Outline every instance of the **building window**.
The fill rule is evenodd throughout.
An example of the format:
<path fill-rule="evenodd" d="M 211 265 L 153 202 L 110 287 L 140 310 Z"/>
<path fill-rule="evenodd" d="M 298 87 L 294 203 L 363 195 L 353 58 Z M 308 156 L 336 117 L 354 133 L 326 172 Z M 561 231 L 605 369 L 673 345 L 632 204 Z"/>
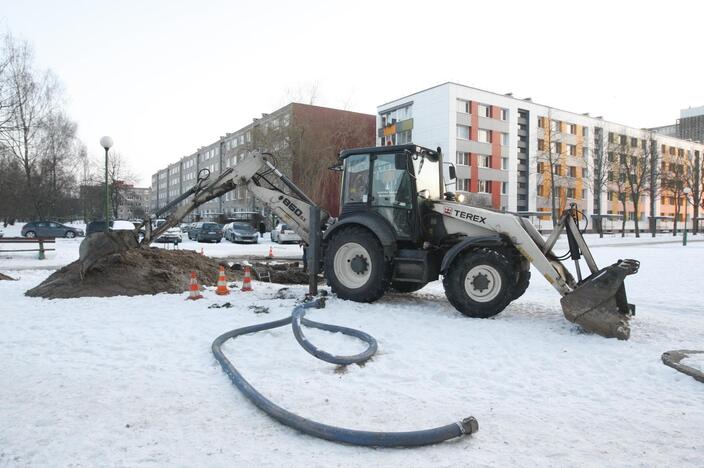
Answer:
<path fill-rule="evenodd" d="M 573 177 L 577 177 L 577 167 L 575 166 L 569 166 L 569 176 L 575 178 Z"/>
<path fill-rule="evenodd" d="M 507 133 L 501 133 L 501 145 L 507 146 L 509 143 L 509 134 Z"/>
<path fill-rule="evenodd" d="M 491 106 L 483 104 L 479 104 L 478 107 L 478 115 L 480 116 L 487 117 L 491 117 Z"/>
<path fill-rule="evenodd" d="M 491 156 L 487 155 L 478 154 L 477 156 L 476 154 L 477 165 L 478 167 L 482 167 L 489 168 L 491 167 L 490 162 L 491 164 Z"/>
<path fill-rule="evenodd" d="M 561 142 L 552 142 L 551 145 L 551 152 L 554 154 L 561 154 L 562 152 L 562 146 Z"/>
<path fill-rule="evenodd" d="M 412 140 L 411 137 L 411 130 L 408 130 L 398 133 L 397 142 L 397 144 L 410 144 Z"/>
<path fill-rule="evenodd" d="M 638 145 L 638 139 L 633 137 L 631 139 L 631 147 L 637 147 Z"/>
<path fill-rule="evenodd" d="M 575 189 L 573 188 L 567 188 L 567 198 L 571 198 L 574 199 L 575 197 Z"/>
<path fill-rule="evenodd" d="M 570 156 L 576 156 L 577 154 L 577 149 L 576 145 L 568 144 L 567 144 L 569 151 Z"/>
<path fill-rule="evenodd" d="M 482 180 L 478 180 L 478 192 L 481 193 L 491 193 L 491 181 Z"/>
<path fill-rule="evenodd" d="M 457 125 L 457 138 L 460 139 L 469 140 L 470 138 L 470 128 L 469 126 L 461 125 Z"/>
<path fill-rule="evenodd" d="M 457 102 L 457 112 L 468 114 L 472 113 L 471 112 L 471 106 L 469 101 L 462 100 L 458 99 Z"/>
<path fill-rule="evenodd" d="M 555 164 L 553 168 L 553 171 L 555 175 L 561 175 L 561 165 L 559 164 Z"/>
<path fill-rule="evenodd" d="M 537 171 L 538 173 L 542 173 L 544 170 L 544 163 L 542 162 L 538 162 L 537 165 Z"/>
<path fill-rule="evenodd" d="M 501 187 L 501 193 L 502 195 L 506 195 L 508 192 L 508 182 L 502 182 Z"/>
<path fill-rule="evenodd" d="M 463 165 L 467 166 L 471 164 L 470 157 L 470 153 L 468 152 L 462 152 L 458 151 L 456 154 L 456 163 L 459 165 Z"/>
<path fill-rule="evenodd" d="M 540 128 L 544 128 L 544 121 L 543 117 L 538 117 L 537 122 L 538 120 L 538 127 Z"/>
<path fill-rule="evenodd" d="M 492 139 L 492 131 L 489 130 L 479 129 L 477 133 L 477 141 L 485 143 L 491 143 Z"/>
<path fill-rule="evenodd" d="M 577 128 L 576 124 L 568 124 L 568 130 L 570 134 L 576 135 L 577 133 Z"/>
<path fill-rule="evenodd" d="M 508 121 L 509 117 L 509 110 L 502 107 L 500 115 L 500 119 L 503 121 Z"/>
<path fill-rule="evenodd" d="M 587 137 L 588 127 L 584 126 L 582 128 L 582 135 L 583 137 Z"/>
<path fill-rule="evenodd" d="M 464 191 L 468 192 L 470 186 L 469 181 L 470 183 L 469 179 L 457 179 L 457 190 Z"/>
<path fill-rule="evenodd" d="M 508 163 L 509 165 L 508 158 L 506 157 L 502 157 L 501 160 L 501 169 L 506 170 L 508 170 Z"/>
<path fill-rule="evenodd" d="M 556 120 L 551 120 L 551 127 L 550 127 L 552 132 L 560 132 L 560 122 Z"/>
<path fill-rule="evenodd" d="M 542 139 L 538 139 L 538 150 L 540 151 L 544 151 L 545 147 L 545 141 Z"/>

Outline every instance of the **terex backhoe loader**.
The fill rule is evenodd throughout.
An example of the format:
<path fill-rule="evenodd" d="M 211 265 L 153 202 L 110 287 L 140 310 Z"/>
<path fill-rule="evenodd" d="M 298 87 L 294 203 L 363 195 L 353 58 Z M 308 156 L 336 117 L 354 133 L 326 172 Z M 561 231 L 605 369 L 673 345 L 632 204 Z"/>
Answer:
<path fill-rule="evenodd" d="M 331 289 L 340 298 L 363 302 L 372 302 L 382 297 L 388 289 L 411 293 L 442 275 L 447 298 L 454 307 L 467 316 L 485 318 L 495 315 L 524 293 L 529 284 L 531 263 L 562 297 L 561 302 L 566 319 L 603 336 L 628 339 L 630 332 L 628 321 L 636 308 L 627 302 L 623 281 L 626 276 L 638 272 L 639 261 L 621 260 L 603 269 L 598 268 L 578 228 L 576 208 L 567 209 L 547 240 L 525 219 L 515 214 L 462 204 L 454 193 L 445 192 L 441 152 L 413 145 L 347 149 L 340 154 L 342 174 L 341 215 L 336 220 L 323 219 L 322 249 L 324 274 Z M 152 232 L 146 222 L 147 231 L 142 243 L 147 245 L 201 204 L 243 185 L 298 233 L 307 244 L 309 240 L 309 217 L 313 202 L 279 171 L 266 154 L 253 153 L 234 167 L 226 170 L 215 180 L 207 184 L 207 173 L 202 173 L 196 186 L 164 209 L 175 207 L 167 222 Z M 566 231 L 570 257 L 576 262 L 576 281 L 552 250 L 561 231 Z M 590 272 L 582 279 L 579 259 L 583 256 Z M 280 191 L 270 180 L 274 176 L 289 189 Z M 175 206 L 192 195 L 192 199 L 181 206 Z"/>

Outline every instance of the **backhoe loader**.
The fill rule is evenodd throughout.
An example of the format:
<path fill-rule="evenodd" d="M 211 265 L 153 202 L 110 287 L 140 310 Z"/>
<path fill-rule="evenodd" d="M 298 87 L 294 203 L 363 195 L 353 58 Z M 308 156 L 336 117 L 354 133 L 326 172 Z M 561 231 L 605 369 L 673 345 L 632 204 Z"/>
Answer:
<path fill-rule="evenodd" d="M 629 318 L 635 313 L 635 306 L 628 303 L 623 282 L 626 276 L 638 272 L 639 262 L 635 260 L 620 260 L 608 267 L 599 269 L 578 227 L 578 211 L 574 206 L 564 211 L 551 235 L 546 239 L 524 218 L 513 213 L 463 204 L 459 194 L 446 191 L 441 151 L 409 144 L 394 146 L 359 148 L 342 151 L 339 156 L 342 179 L 340 199 L 341 215 L 333 220 L 324 212 L 321 217 L 322 269 L 330 287 L 339 298 L 361 302 L 374 302 L 388 291 L 412 292 L 441 277 L 448 301 L 461 313 L 470 317 L 487 318 L 498 314 L 512 301 L 520 297 L 529 285 L 531 263 L 562 297 L 561 303 L 566 319 L 605 337 L 630 338 Z M 273 157 L 265 153 L 253 152 L 235 166 L 225 170 L 211 182 L 207 170 L 202 170 L 195 186 L 153 216 L 160 216 L 170 211 L 167 221 L 153 231 L 148 220 L 142 245 L 148 245 L 168 228 L 177 224 L 197 207 L 242 185 L 308 242 L 310 238 L 309 221 L 314 202 L 277 169 Z M 86 266 L 109 250 L 119 251 L 125 243 L 86 239 L 80 255 Z M 560 258 L 553 253 L 554 244 L 563 231 L 568 237 L 569 253 Z M 576 280 L 562 262 L 568 257 L 575 261 Z M 588 269 L 583 278 L 580 264 L 582 257 Z M 450 166 L 450 178 L 454 178 L 454 167 Z M 90 242 L 100 246 L 92 249 Z"/>

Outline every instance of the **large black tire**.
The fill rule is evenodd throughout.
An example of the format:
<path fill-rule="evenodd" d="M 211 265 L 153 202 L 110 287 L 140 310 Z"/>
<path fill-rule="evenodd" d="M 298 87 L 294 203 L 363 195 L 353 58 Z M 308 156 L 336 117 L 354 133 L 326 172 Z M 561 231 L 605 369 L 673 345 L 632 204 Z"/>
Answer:
<path fill-rule="evenodd" d="M 325 253 L 325 276 L 328 284 L 336 295 L 343 299 L 359 302 L 372 302 L 381 298 L 389 286 L 389 266 L 385 259 L 382 246 L 374 234 L 367 229 L 359 226 L 350 226 L 339 231 L 328 241 Z"/>
<path fill-rule="evenodd" d="M 391 290 L 401 293 L 411 293 L 417 291 L 421 289 L 427 285 L 427 283 L 419 283 L 396 281 L 391 281 Z"/>
<path fill-rule="evenodd" d="M 512 301 L 516 282 L 513 265 L 511 261 L 499 252 L 488 249 L 477 249 L 468 251 L 457 257 L 451 264 L 443 278 L 443 284 L 447 298 L 454 307 L 463 314 L 475 318 L 489 318 L 499 313 Z"/>
<path fill-rule="evenodd" d="M 531 272 L 529 270 L 527 271 L 520 270 L 515 273 L 516 281 L 513 292 L 513 300 L 520 298 L 525 292 L 529 285 L 531 276 Z"/>

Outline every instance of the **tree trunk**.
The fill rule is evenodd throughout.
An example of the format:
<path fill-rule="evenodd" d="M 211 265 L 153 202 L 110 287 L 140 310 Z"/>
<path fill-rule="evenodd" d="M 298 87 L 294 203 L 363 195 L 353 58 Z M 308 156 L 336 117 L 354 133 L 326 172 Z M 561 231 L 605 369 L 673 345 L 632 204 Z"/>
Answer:
<path fill-rule="evenodd" d="M 556 199 L 554 173 L 554 167 L 551 166 L 551 213 L 553 228 L 557 225 L 556 206 Z"/>
<path fill-rule="evenodd" d="M 621 236 L 625 238 L 625 230 L 627 210 L 626 209 L 625 194 L 622 198 L 622 202 L 623 212 L 622 219 Z"/>
<path fill-rule="evenodd" d="M 634 218 L 635 235 L 638 239 L 640 237 L 639 224 L 639 197 L 634 197 L 633 201 L 635 214 Z"/>
<path fill-rule="evenodd" d="M 675 212 L 673 226 L 673 236 L 677 236 L 677 225 L 679 214 L 679 197 L 676 198 Z"/>

